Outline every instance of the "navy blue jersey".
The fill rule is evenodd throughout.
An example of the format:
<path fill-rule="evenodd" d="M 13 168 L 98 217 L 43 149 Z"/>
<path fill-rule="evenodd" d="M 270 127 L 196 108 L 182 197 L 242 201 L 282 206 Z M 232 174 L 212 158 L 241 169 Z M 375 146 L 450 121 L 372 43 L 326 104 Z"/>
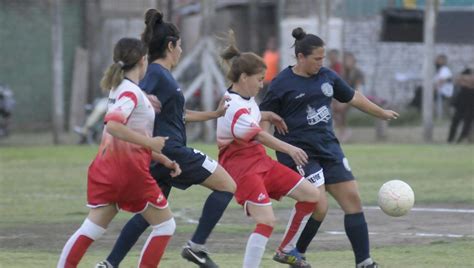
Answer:
<path fill-rule="evenodd" d="M 351 101 L 355 93 L 353 89 L 334 72 L 327 68 L 322 67 L 317 74 L 310 77 L 304 77 L 294 74 L 291 66 L 282 71 L 270 84 L 268 91 L 260 105 L 261 111 L 271 111 L 281 116 L 285 121 L 289 129 L 289 133 L 285 135 L 281 135 L 275 132 L 275 137 L 301 148 L 306 151 L 309 157 L 320 159 L 335 160 L 340 160 L 344 157 L 338 141 L 334 133 L 332 125 L 332 119 L 331 102 L 333 97 L 343 103 Z M 289 166 L 295 165 L 288 155 L 277 152 L 278 160 Z"/>
<path fill-rule="evenodd" d="M 169 70 L 159 64 L 153 63 L 148 66 L 146 74 L 142 81 L 140 81 L 140 86 L 146 93 L 155 95 L 160 101 L 162 105 L 160 113 L 156 115 L 154 125 L 153 136 L 169 136 L 167 143 L 176 142 L 181 145 L 186 145 L 185 120 L 185 99 L 177 82 L 173 77 Z"/>

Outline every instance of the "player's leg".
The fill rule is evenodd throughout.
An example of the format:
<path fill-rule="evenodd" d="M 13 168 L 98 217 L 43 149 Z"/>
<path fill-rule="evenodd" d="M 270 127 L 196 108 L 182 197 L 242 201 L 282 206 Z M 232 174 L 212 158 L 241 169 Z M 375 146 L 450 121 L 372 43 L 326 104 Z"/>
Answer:
<path fill-rule="evenodd" d="M 71 267 L 77 267 L 78 264 L 90 245 L 96 240 L 100 238 L 106 230 L 107 227 L 110 222 L 117 213 L 117 210 L 115 204 L 104 206 L 103 207 L 91 208 L 87 217 L 81 226 L 68 240 L 63 249 L 57 266 L 58 268 Z"/>
<path fill-rule="evenodd" d="M 197 227 L 191 239 L 187 243 L 183 249 L 182 256 L 186 259 L 202 266 L 203 267 L 217 267 L 209 257 L 205 245 L 207 239 L 222 216 L 225 210 L 232 199 L 236 188 L 236 184 L 230 176 L 217 162 L 215 169 L 209 177 L 200 184 L 214 191 L 208 196 L 208 197 L 204 204 L 201 216 Z M 202 260 L 206 260 L 204 265 Z"/>
<path fill-rule="evenodd" d="M 249 237 L 247 242 L 246 247 L 243 263 L 243 267 L 248 268 L 256 268 L 260 267 L 260 263 L 262 258 L 265 251 L 266 245 L 275 225 L 276 220 L 274 215 L 273 210 L 270 204 L 264 205 L 260 204 L 256 204 L 252 202 L 246 202 L 245 209 L 250 216 L 256 221 L 256 226 L 254 230 Z"/>
<path fill-rule="evenodd" d="M 128 221 L 122 229 L 119 236 L 116 241 L 111 251 L 105 261 L 98 264 L 102 264 L 104 268 L 113 267 L 118 267 L 122 261 L 131 249 L 136 243 L 140 237 L 150 225 L 141 214 L 136 214 Z M 167 199 L 171 190 L 171 185 L 165 180 L 161 180 L 158 178 L 164 178 L 166 174 L 169 174 L 169 170 L 161 169 L 158 170 L 152 169 L 160 174 L 154 174 L 157 182 L 162 192 Z M 102 267 L 98 265 L 98 268 Z"/>
<path fill-rule="evenodd" d="M 318 188 L 314 186 L 301 175 L 287 167 L 279 163 L 275 163 L 272 169 L 266 173 L 263 179 L 268 193 L 271 198 L 278 200 L 285 196 L 290 196 L 298 201 L 295 206 L 292 212 L 282 241 L 273 259 L 278 262 L 296 265 L 299 267 L 310 267 L 294 249 L 298 237 L 304 227 L 305 223 L 315 209 L 316 203 L 319 197 L 319 192 Z"/>
<path fill-rule="evenodd" d="M 320 193 L 319 199 L 315 210 L 309 218 L 298 239 L 296 246 L 297 251 L 301 254 L 304 260 L 304 255 L 309 245 L 318 232 L 320 226 L 326 215 L 328 209 L 328 205 L 327 198 L 325 191 L 325 178 L 323 170 L 319 162 L 315 160 L 311 160 L 308 164 L 303 167 L 297 167 L 296 169 L 306 180 L 310 182 L 319 189 Z M 294 213 L 295 209 L 291 212 Z"/>
<path fill-rule="evenodd" d="M 170 207 L 159 208 L 149 205 L 146 210 L 142 213 L 143 218 L 152 226 L 152 230 L 142 250 L 139 262 L 139 268 L 150 268 L 157 267 L 172 235 L 173 235 L 176 227 L 175 221 L 169 208 Z"/>
<path fill-rule="evenodd" d="M 296 244 L 297 250 L 304 256 L 306 252 L 309 245 L 316 235 L 327 213 L 328 209 L 328 203 L 325 186 L 324 184 L 318 187 L 320 191 L 320 197 L 315 210 L 310 217 L 307 222 Z"/>
<path fill-rule="evenodd" d="M 327 191 L 334 197 L 345 213 L 344 220 L 345 231 L 351 243 L 354 253 L 357 267 L 377 267 L 369 265 L 376 265 L 370 257 L 370 251 L 368 229 L 364 214 L 362 210 L 362 206 L 357 184 L 355 180 L 350 180 L 348 181 L 326 185 Z"/>

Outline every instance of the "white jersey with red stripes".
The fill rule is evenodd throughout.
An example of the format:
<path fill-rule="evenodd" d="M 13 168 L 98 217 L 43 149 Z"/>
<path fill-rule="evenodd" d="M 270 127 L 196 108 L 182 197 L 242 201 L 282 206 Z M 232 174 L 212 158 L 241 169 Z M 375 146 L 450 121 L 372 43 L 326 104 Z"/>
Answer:
<path fill-rule="evenodd" d="M 98 154 L 90 166 L 88 175 L 89 179 L 88 199 L 89 205 L 101 205 L 99 203 L 106 201 L 111 202 L 123 202 L 135 198 L 143 198 L 136 195 L 141 192 L 145 193 L 149 190 L 154 191 L 152 185 L 156 183 L 149 174 L 149 167 L 151 159 L 151 150 L 135 144 L 114 137 L 108 133 L 106 124 L 103 134 Z M 125 125 L 132 130 L 146 136 L 151 137 L 153 132 L 155 112 L 150 102 L 140 88 L 134 83 L 125 78 L 118 87 L 110 92 L 108 107 L 104 120 L 105 123 L 112 121 L 116 121 Z M 105 196 L 110 194 L 115 196 L 107 196 L 104 201 Z M 106 189 L 109 194 L 105 194 Z M 110 190 L 111 187 L 116 190 Z"/>
<path fill-rule="evenodd" d="M 241 177 L 246 174 L 251 172 L 255 173 L 269 170 L 273 164 L 270 159 L 266 154 L 266 150 L 259 142 L 254 139 L 257 134 L 262 130 L 259 125 L 261 118 L 261 114 L 258 106 L 253 97 L 245 98 L 230 89 L 224 95 L 230 99 L 227 103 L 229 106 L 224 116 L 217 119 L 217 142 L 219 150 L 219 161 L 223 167 L 227 170 L 234 179 Z"/>

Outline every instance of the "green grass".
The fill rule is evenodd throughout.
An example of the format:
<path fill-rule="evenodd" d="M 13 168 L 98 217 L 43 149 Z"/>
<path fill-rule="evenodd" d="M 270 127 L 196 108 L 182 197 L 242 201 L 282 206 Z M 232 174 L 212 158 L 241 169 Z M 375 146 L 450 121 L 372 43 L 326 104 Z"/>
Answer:
<path fill-rule="evenodd" d="M 59 147 L 5 147 L 0 149 L 0 228 L 22 227 L 37 224 L 80 224 L 89 210 L 85 207 L 86 197 L 87 167 L 96 153 L 97 147 L 57 146 Z M 408 182 L 416 193 L 416 206 L 460 205 L 464 207 L 472 207 L 474 203 L 474 146 L 374 144 L 376 145 L 345 145 L 344 149 L 359 183 L 361 194 L 365 205 L 375 205 L 378 188 L 387 180 L 398 178 Z M 375 248 L 372 254 L 386 267 L 473 267 L 474 239 L 441 241 L 437 243 L 412 246 Z M 54 267 L 59 253 L 50 249 L 34 250 L 25 246 L 21 251 L 9 249 L 7 245 L 2 245 L 0 253 L 0 267 Z M 187 208 L 192 215 L 199 215 L 202 204 L 209 191 L 201 187 L 191 187 L 188 191 L 173 190 L 170 199 L 171 208 L 176 212 Z M 309 259 L 319 267 L 351 267 L 353 258 L 351 251 L 326 251 L 309 254 Z M 228 267 L 237 267 L 241 266 L 242 252 L 228 252 L 215 254 L 216 261 Z M 252 226 L 232 224 L 217 227 L 216 232 L 239 235 L 247 235 Z M 166 253 L 162 267 L 190 267 L 189 264 L 176 257 L 178 253 L 175 248 Z M 93 249 L 88 252 L 81 267 L 90 267 L 97 261 L 104 257 L 107 252 L 102 249 Z M 218 153 L 214 144 L 194 144 L 195 147 L 216 158 Z M 122 267 L 132 267 L 136 264 L 138 251 L 134 251 Z M 196 226 L 178 222 L 180 226 L 178 232 L 191 233 Z M 268 249 L 262 267 L 275 267 Z M 233 201 L 227 213 L 242 213 L 239 206 Z M 292 206 L 293 201 L 273 202 L 276 208 Z M 118 220 L 125 220 L 131 216 L 126 213 L 119 213 Z M 276 231 L 281 232 L 285 226 L 277 226 Z"/>
<path fill-rule="evenodd" d="M 474 267 L 474 258 L 471 256 L 474 249 L 474 240 L 463 240 L 452 242 L 446 242 L 442 241 L 426 245 L 376 248 L 372 250 L 373 255 L 377 257 L 377 261 L 382 264 L 384 268 L 396 268 L 401 267 L 422 268 L 445 267 Z M 26 251 L 2 251 L 0 254 L 2 267 L 16 268 L 35 267 L 54 267 L 58 259 L 58 254 L 50 252 Z M 307 254 L 308 259 L 315 267 L 324 268 L 353 267 L 352 263 L 353 255 L 352 251 L 345 250 L 343 251 L 323 251 Z M 242 253 L 240 252 L 229 253 L 213 254 L 214 260 L 224 268 L 237 268 L 242 266 Z M 159 267 L 168 267 L 181 268 L 194 267 L 187 262 L 180 258 L 175 257 L 179 255 L 179 251 L 166 251 L 162 261 Z M 108 251 L 90 249 L 84 257 L 78 268 L 92 267 L 108 253 Z M 132 251 L 123 262 L 121 267 L 126 268 L 136 267 L 138 260 L 138 251 Z M 271 260 L 273 254 L 268 248 L 262 262 L 262 268 L 285 267 L 284 265 L 280 265 Z"/>

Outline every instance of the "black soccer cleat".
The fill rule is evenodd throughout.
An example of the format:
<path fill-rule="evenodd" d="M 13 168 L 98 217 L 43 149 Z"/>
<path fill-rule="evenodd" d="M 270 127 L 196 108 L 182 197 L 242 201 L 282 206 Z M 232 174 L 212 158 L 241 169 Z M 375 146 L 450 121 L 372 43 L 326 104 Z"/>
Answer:
<path fill-rule="evenodd" d="M 209 256 L 208 252 L 205 250 L 193 251 L 190 246 L 187 243 L 183 248 L 182 253 L 181 251 L 181 256 L 185 259 L 196 264 L 201 268 L 219 268 L 219 266 L 215 263 L 213 261 Z"/>

